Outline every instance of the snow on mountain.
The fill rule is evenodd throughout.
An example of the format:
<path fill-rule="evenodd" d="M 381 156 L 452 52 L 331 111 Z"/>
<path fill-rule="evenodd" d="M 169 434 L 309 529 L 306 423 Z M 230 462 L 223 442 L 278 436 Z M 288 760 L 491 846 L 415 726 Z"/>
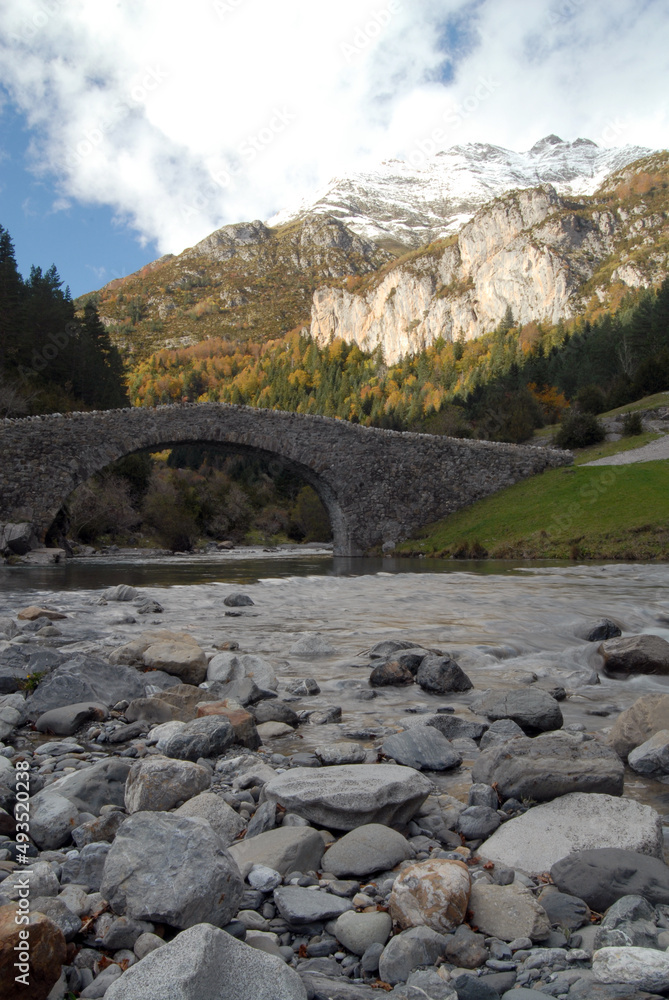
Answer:
<path fill-rule="evenodd" d="M 358 235 L 388 245 L 399 243 L 414 247 L 459 231 L 483 204 L 514 189 L 526 189 L 550 182 L 561 195 L 591 195 L 608 174 L 653 151 L 642 147 L 630 146 L 605 150 L 586 138 L 567 143 L 554 134 L 537 142 L 529 151 L 520 153 L 485 143 L 458 145 L 429 157 L 419 166 L 395 159 L 383 162 L 377 169 L 334 179 L 323 189 L 306 198 L 295 209 L 278 212 L 267 224 L 275 226 L 311 213 L 325 214 L 339 218 Z"/>

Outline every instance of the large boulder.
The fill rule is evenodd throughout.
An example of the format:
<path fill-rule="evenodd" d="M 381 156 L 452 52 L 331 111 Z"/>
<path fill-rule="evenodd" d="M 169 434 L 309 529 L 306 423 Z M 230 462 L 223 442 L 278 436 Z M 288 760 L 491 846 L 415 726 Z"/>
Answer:
<path fill-rule="evenodd" d="M 124 804 L 128 813 L 169 810 L 175 806 L 208 789 L 211 783 L 211 775 L 208 769 L 195 763 L 168 758 L 161 755 L 156 755 L 138 760 L 132 765 L 126 784 Z"/>
<path fill-rule="evenodd" d="M 67 945 L 63 933 L 47 916 L 37 911 L 30 913 L 27 924 L 16 923 L 17 909 L 16 904 L 0 905 L 0 978 L 3 1000 L 45 1000 L 60 977 L 62 965 L 66 962 Z"/>
<path fill-rule="evenodd" d="M 382 750 L 385 755 L 394 759 L 400 764 L 419 769 L 439 771 L 449 770 L 459 766 L 462 762 L 462 757 L 446 738 L 435 728 L 428 726 L 417 726 L 402 732 L 394 734 L 386 738 L 382 745 Z"/>
<path fill-rule="evenodd" d="M 669 867 L 659 857 L 619 848 L 600 848 L 573 852 L 557 861 L 550 869 L 552 880 L 562 893 L 570 893 L 585 901 L 593 910 L 602 913 L 625 895 L 641 895 L 652 904 L 669 904 Z"/>
<path fill-rule="evenodd" d="M 669 728 L 669 695 L 654 692 L 640 697 L 626 710 L 621 713 L 613 724 L 607 738 L 609 743 L 624 761 L 632 750 L 639 746 L 656 733 Z"/>
<path fill-rule="evenodd" d="M 347 877 L 365 878 L 375 872 L 392 869 L 402 861 L 413 858 L 414 852 L 410 844 L 400 833 L 380 824 L 368 824 L 354 829 L 332 845 L 323 860 L 323 868 L 338 878 Z"/>
<path fill-rule="evenodd" d="M 432 783 L 413 769 L 396 765 L 360 765 L 330 766 L 324 769 L 296 768 L 276 776 L 265 785 L 265 798 L 301 816 L 313 824 L 340 830 L 350 830 L 368 823 L 381 823 L 385 825 L 401 825 L 411 819 L 432 789 Z"/>
<path fill-rule="evenodd" d="M 502 798 L 531 799 L 537 802 L 545 802 L 570 792 L 596 792 L 611 795 L 623 795 L 624 766 L 615 752 L 593 740 L 583 742 L 580 737 L 561 732 L 544 734 L 535 738 L 519 737 L 504 744 L 483 752 L 475 762 L 472 771 L 472 781 L 495 786 Z"/>
<path fill-rule="evenodd" d="M 139 962 L 128 969 L 110 986 L 105 995 L 106 1000 L 194 1000 L 307 1000 L 307 992 L 299 975 L 280 959 L 248 945 L 208 923 L 201 923 L 178 934 L 172 941 L 149 953 Z"/>
<path fill-rule="evenodd" d="M 283 875 L 293 871 L 317 871 L 320 867 L 325 847 L 323 839 L 317 831 L 310 827 L 298 827 L 286 826 L 257 835 L 248 840 L 243 840 L 231 846 L 229 851 L 245 878 L 254 865 L 263 865 L 276 871 Z"/>
<path fill-rule="evenodd" d="M 162 923 L 182 929 L 204 921 L 223 927 L 236 915 L 243 892 L 243 883 L 237 866 L 226 850 L 222 841 L 206 820 L 156 812 L 139 812 L 128 818 L 119 830 L 107 856 L 100 892 L 115 913 L 136 919 Z"/>
<path fill-rule="evenodd" d="M 473 683 L 456 661 L 449 656 L 440 656 L 430 653 L 422 659 L 416 674 L 416 681 L 423 690 L 433 693 L 440 694 L 452 692 L 464 692 L 469 690 L 473 687 Z"/>
<path fill-rule="evenodd" d="M 600 644 L 598 650 L 604 661 L 604 672 L 610 676 L 626 676 L 630 674 L 669 674 L 669 642 L 656 635 L 643 634 L 611 639 Z"/>
<path fill-rule="evenodd" d="M 480 855 L 492 861 L 533 874 L 544 874 L 559 860 L 574 852 L 606 847 L 617 847 L 661 858 L 663 845 L 661 818 L 656 811 L 631 799 L 615 797 L 603 794 L 575 792 L 538 806 L 502 825 L 479 849 Z"/>
<path fill-rule="evenodd" d="M 394 882 L 390 897 L 390 912 L 393 919 L 401 928 L 425 926 L 441 933 L 451 932 L 462 923 L 465 917 L 470 896 L 471 882 L 469 872 L 464 862 L 449 860 L 427 860 L 410 865 L 403 869 Z"/>
<path fill-rule="evenodd" d="M 125 787 L 131 764 L 130 760 L 114 757 L 102 760 L 88 767 L 58 779 L 47 787 L 50 792 L 56 792 L 68 799 L 81 811 L 91 813 L 98 816 L 104 805 L 124 806 Z"/>
<path fill-rule="evenodd" d="M 547 914 L 528 889 L 519 884 L 501 885 L 477 882 L 472 887 L 469 905 L 472 915 L 472 923 L 485 935 L 498 938 L 508 942 L 518 938 L 529 938 L 533 941 L 540 941 L 548 937 L 551 927 Z"/>
<path fill-rule="evenodd" d="M 48 711 L 82 702 L 98 702 L 109 708 L 121 700 L 130 700 L 144 695 L 145 685 L 142 676 L 135 669 L 120 665 L 113 665 L 102 659 L 84 654 L 78 654 L 70 660 L 55 667 L 47 677 L 42 680 L 26 702 L 26 711 L 29 718 L 35 720 Z"/>
<path fill-rule="evenodd" d="M 476 705 L 476 710 L 491 720 L 511 719 L 529 735 L 561 729 L 563 722 L 563 716 L 558 702 L 548 692 L 538 689 L 520 689 L 503 692 L 487 692 Z"/>

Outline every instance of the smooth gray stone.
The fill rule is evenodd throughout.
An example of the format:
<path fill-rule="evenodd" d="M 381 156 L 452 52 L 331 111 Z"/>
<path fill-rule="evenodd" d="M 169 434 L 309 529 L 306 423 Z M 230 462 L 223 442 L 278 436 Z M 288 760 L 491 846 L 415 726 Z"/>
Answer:
<path fill-rule="evenodd" d="M 393 869 L 400 862 L 414 857 L 414 851 L 404 836 L 398 832 L 380 824 L 368 824 L 359 827 L 348 833 L 329 848 L 322 863 L 326 869 L 337 877 L 365 877 L 375 872 Z"/>
<path fill-rule="evenodd" d="M 188 817 L 200 817 L 207 820 L 223 842 L 226 848 L 232 844 L 245 827 L 244 819 L 224 800 L 222 796 L 211 792 L 205 791 L 189 799 L 175 810 L 175 815 L 180 815 Z"/>
<path fill-rule="evenodd" d="M 486 806 L 491 809 L 497 809 L 499 805 L 499 801 L 497 793 L 493 787 L 487 784 L 481 783 L 475 783 L 470 786 L 468 793 L 468 806 Z"/>
<path fill-rule="evenodd" d="M 334 933 L 338 941 L 349 951 L 356 955 L 363 956 L 372 944 L 385 945 L 392 928 L 392 920 L 388 913 L 382 912 L 366 912 L 358 913 L 351 910 L 340 915 L 335 922 Z"/>
<path fill-rule="evenodd" d="M 223 843 L 206 820 L 153 812 L 139 812 L 129 817 L 118 832 L 107 858 L 100 892 L 116 913 L 182 928 L 206 921 L 222 927 L 236 915 L 243 892 L 243 883 L 237 866 L 224 847 Z"/>
<path fill-rule="evenodd" d="M 480 750 L 488 749 L 492 747 L 501 745 L 518 736 L 524 736 L 524 732 L 518 724 L 511 719 L 500 719 L 493 722 L 481 738 L 479 745 Z"/>
<path fill-rule="evenodd" d="M 590 918 L 590 910 L 587 904 L 581 899 L 573 895 L 557 891 L 551 891 L 541 895 L 538 901 L 546 912 L 552 926 L 566 927 L 573 931 L 588 923 Z"/>
<path fill-rule="evenodd" d="M 64 736 L 72 735 L 87 722 L 93 719 L 98 720 L 106 720 L 109 716 L 108 708 L 100 702 L 83 702 L 62 707 L 46 712 L 39 717 L 35 727 L 37 731 L 47 733 Z"/>
<path fill-rule="evenodd" d="M 385 658 L 391 656 L 399 651 L 411 649 L 418 649 L 422 648 L 416 643 L 410 640 L 390 639 L 392 640 L 382 640 L 376 643 L 369 652 L 370 659 Z"/>
<path fill-rule="evenodd" d="M 29 718 L 35 720 L 47 711 L 82 702 L 100 702 L 109 708 L 121 700 L 129 701 L 144 695 L 145 683 L 140 673 L 132 667 L 116 664 L 85 654 L 79 654 L 72 659 L 55 667 L 41 682 L 27 701 L 26 709 Z"/>
<path fill-rule="evenodd" d="M 290 706 L 280 699 L 271 699 L 273 700 L 263 701 L 253 707 L 252 712 L 255 719 L 256 723 L 262 723 L 270 721 L 275 721 L 284 723 L 294 728 L 298 727 L 299 721 L 299 717 Z"/>
<path fill-rule="evenodd" d="M 68 799 L 82 812 L 89 812 L 97 816 L 105 804 L 124 806 L 125 785 L 131 766 L 131 761 L 114 757 L 102 760 L 90 766 L 58 779 L 48 786 L 49 791 L 57 792 Z"/>
<path fill-rule="evenodd" d="M 250 596 L 240 592 L 235 592 L 226 596 L 223 601 L 223 605 L 230 607 L 237 607 L 254 606 L 254 603 Z"/>
<path fill-rule="evenodd" d="M 201 757 L 217 757 L 221 755 L 232 745 L 236 742 L 234 729 L 229 719 L 224 715 L 213 715 L 195 719 L 187 723 L 183 729 L 177 732 L 166 741 L 163 752 L 168 757 L 195 762 Z"/>
<path fill-rule="evenodd" d="M 400 764 L 420 769 L 440 771 L 453 769 L 462 763 L 462 758 L 447 739 L 437 730 L 432 727 L 425 726 L 413 728 L 389 737 L 382 744 L 383 753 L 394 759 Z"/>
<path fill-rule="evenodd" d="M 482 753 L 473 765 L 472 782 L 495 785 L 502 798 L 531 799 L 537 802 L 545 802 L 571 792 L 593 792 L 621 796 L 623 789 L 624 767 L 615 751 L 595 741 L 583 742 L 567 733 L 547 733 L 534 738 L 522 737 Z"/>
<path fill-rule="evenodd" d="M 276 776 L 265 785 L 265 797 L 317 825 L 340 830 L 349 830 L 367 823 L 381 822 L 385 825 L 401 825 L 409 821 L 432 789 L 432 783 L 413 769 L 396 765 L 360 765 L 337 766 L 317 769 L 297 768 Z"/>
<path fill-rule="evenodd" d="M 420 965 L 434 965 L 439 957 L 445 953 L 448 937 L 424 926 L 410 928 L 394 936 L 385 947 L 379 962 L 379 976 L 381 980 L 393 984 L 406 981 L 410 973 Z"/>
<path fill-rule="evenodd" d="M 106 1000 L 307 1000 L 307 993 L 300 977 L 281 960 L 258 949 L 249 946 L 211 924 L 201 923 L 180 933 L 170 942 L 151 952 L 114 982 L 106 994 Z"/>
<path fill-rule="evenodd" d="M 457 821 L 457 830 L 468 840 L 476 840 L 488 838 L 500 825 L 501 820 L 496 810 L 483 805 L 475 805 L 466 807 L 460 814 Z"/>
<path fill-rule="evenodd" d="M 492 692 L 484 697 L 476 708 L 491 720 L 512 719 L 529 735 L 559 729 L 563 726 L 563 716 L 558 702 L 548 693 L 539 689 L 522 689 L 503 692 Z"/>
<path fill-rule="evenodd" d="M 437 729 L 441 734 L 449 740 L 464 738 L 479 740 L 489 728 L 488 722 L 467 719 L 460 716 L 447 713 L 435 713 L 417 716 L 404 722 L 405 728 L 410 729 L 427 726 Z"/>
<path fill-rule="evenodd" d="M 274 890 L 274 901 L 282 917 L 291 925 L 299 925 L 315 923 L 332 919 L 353 908 L 353 904 L 349 899 L 343 898 L 321 890 L 313 890 L 296 886 L 284 886 Z"/>
<path fill-rule="evenodd" d="M 651 904 L 669 903 L 669 867 L 660 859 L 633 851 L 615 848 L 603 848 L 571 853 L 553 865 L 551 869 L 551 877 L 561 891 L 575 895 L 584 900 L 596 912 L 604 913 L 616 900 L 628 895 L 641 895 Z"/>
<path fill-rule="evenodd" d="M 291 826 L 283 827 L 253 837 L 249 842 L 245 839 L 231 846 L 229 852 L 245 878 L 253 865 L 261 864 L 273 869 L 284 875 L 293 871 L 314 871 L 319 870 L 325 847 L 323 839 L 317 831 L 311 827 Z"/>
<path fill-rule="evenodd" d="M 65 845 L 71 840 L 71 836 L 79 814 L 78 808 L 68 799 L 49 787 L 31 797 L 29 805 L 30 811 L 30 837 L 41 850 L 53 850 Z"/>
<path fill-rule="evenodd" d="M 114 920 L 110 927 L 106 931 L 100 941 L 100 947 L 114 951 L 121 949 L 133 949 L 140 936 L 153 932 L 153 925 L 148 922 L 135 920 L 124 915 Z"/>

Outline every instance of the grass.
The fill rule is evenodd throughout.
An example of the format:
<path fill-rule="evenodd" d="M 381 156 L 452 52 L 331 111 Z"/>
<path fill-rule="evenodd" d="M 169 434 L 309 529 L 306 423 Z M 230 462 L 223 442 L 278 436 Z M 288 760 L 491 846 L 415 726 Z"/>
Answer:
<path fill-rule="evenodd" d="M 605 559 L 634 560 L 669 559 L 669 462 L 657 462 L 605 467 L 576 467 L 551 470 L 510 487 L 420 531 L 415 538 L 398 546 L 396 554 L 421 554 L 454 558 L 489 557 L 496 558 Z"/>

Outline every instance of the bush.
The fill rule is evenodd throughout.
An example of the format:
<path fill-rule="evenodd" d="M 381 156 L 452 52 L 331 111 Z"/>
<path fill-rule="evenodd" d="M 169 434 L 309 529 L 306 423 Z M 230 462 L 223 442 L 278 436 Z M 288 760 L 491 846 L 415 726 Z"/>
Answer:
<path fill-rule="evenodd" d="M 622 427 L 622 436 L 636 436 L 642 434 L 644 430 L 641 415 L 637 412 L 629 412 L 625 414 Z"/>
<path fill-rule="evenodd" d="M 603 441 L 605 437 L 605 429 L 593 414 L 572 411 L 567 415 L 555 437 L 555 444 L 560 448 L 570 449 L 586 447 Z"/>

